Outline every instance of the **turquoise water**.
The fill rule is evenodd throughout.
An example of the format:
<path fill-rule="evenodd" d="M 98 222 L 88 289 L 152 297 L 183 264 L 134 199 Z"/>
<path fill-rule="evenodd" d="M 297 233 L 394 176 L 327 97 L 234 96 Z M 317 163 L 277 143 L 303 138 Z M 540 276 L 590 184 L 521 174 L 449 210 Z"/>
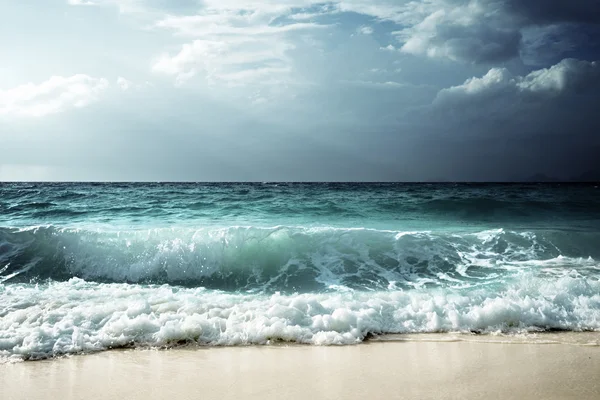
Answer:
<path fill-rule="evenodd" d="M 204 345 L 264 344 L 279 340 L 311 344 L 348 344 L 360 342 L 369 334 L 424 332 L 513 332 L 551 330 L 600 330 L 600 189 L 593 185 L 376 184 L 56 184 L 0 183 L 0 356 L 7 360 L 44 358 L 67 353 L 87 352 L 125 346 L 168 346 L 181 343 Z"/>

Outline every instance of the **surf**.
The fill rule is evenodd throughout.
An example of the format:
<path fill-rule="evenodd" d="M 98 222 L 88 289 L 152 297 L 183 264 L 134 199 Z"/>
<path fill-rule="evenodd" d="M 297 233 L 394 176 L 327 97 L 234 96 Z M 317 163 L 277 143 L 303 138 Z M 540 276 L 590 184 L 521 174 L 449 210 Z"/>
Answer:
<path fill-rule="evenodd" d="M 299 292 L 321 291 L 336 287 L 345 287 L 355 290 L 377 290 L 389 288 L 444 287 L 471 287 L 510 277 L 520 270 L 530 270 L 540 273 L 558 259 L 561 268 L 592 271 L 598 251 L 587 233 L 581 234 L 590 242 L 588 247 L 572 232 L 535 232 L 498 229 L 482 231 L 400 231 L 359 228 L 281 226 L 268 227 L 238 226 L 194 228 L 180 227 L 120 230 L 107 230 L 57 227 L 51 225 L 26 228 L 0 228 L 0 282 L 11 283 L 23 282 L 64 281 L 75 278 L 104 283 L 133 283 L 164 284 L 234 291 Z"/>
<path fill-rule="evenodd" d="M 28 284 L 0 285 L 0 360 L 9 361 L 44 358 L 124 347 L 170 347 L 184 344 L 206 346 L 261 345 L 283 342 L 314 345 L 345 345 L 358 343 L 373 335 L 397 333 L 453 332 L 494 334 L 535 332 L 559 330 L 586 331 L 600 330 L 600 281 L 572 273 L 565 273 L 553 280 L 541 279 L 525 272 L 519 279 L 501 288 L 492 289 L 483 287 L 466 292 L 456 289 L 447 288 L 382 291 L 340 291 L 327 293 L 281 294 L 234 293 L 197 288 L 180 288 L 167 285 L 98 284 L 75 278 L 66 281 L 32 285 Z"/>

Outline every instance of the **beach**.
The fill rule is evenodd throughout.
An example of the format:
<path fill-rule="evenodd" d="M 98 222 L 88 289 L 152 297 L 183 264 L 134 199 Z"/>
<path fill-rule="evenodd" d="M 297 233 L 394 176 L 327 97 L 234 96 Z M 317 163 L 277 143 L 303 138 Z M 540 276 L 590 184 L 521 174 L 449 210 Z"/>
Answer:
<path fill-rule="evenodd" d="M 307 346 L 289 345 L 201 348 L 179 348 L 168 350 L 118 350 L 58 359 L 0 365 L 0 397 L 4 400 L 31 399 L 162 399 L 166 398 L 183 399 L 211 398 L 228 399 L 262 399 L 266 398 L 289 399 L 465 399 L 596 399 L 600 398 L 600 346 L 590 345 L 589 337 L 598 337 L 597 333 L 582 340 L 559 344 L 553 342 L 519 343 L 499 340 L 471 341 L 437 340 L 436 336 L 418 335 L 407 341 L 370 341 L 354 346 Z"/>
<path fill-rule="evenodd" d="M 600 194 L 593 185 L 514 184 L 194 183 L 18 183 L 0 185 L 5 213 L 0 216 L 0 400 L 15 399 L 310 399 L 571 399 L 600 399 Z"/>

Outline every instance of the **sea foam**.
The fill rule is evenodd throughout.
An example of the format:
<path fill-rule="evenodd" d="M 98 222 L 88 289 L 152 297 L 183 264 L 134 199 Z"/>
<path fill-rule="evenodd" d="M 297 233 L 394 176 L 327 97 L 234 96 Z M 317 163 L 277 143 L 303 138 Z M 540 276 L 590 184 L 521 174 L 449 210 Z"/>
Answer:
<path fill-rule="evenodd" d="M 186 343 L 209 346 L 264 344 L 280 341 L 319 345 L 357 344 L 370 334 L 432 332 L 521 332 L 547 330 L 600 330 L 600 282 L 572 272 L 553 280 L 543 279 L 527 274 L 507 285 L 499 292 L 483 288 L 464 291 L 454 289 L 400 290 L 367 292 L 355 291 L 296 294 L 235 294 L 199 288 L 179 288 L 166 285 L 158 286 L 90 283 L 77 278 L 64 282 L 34 285 L 28 284 L 0 285 L 0 355 L 4 361 L 45 358 L 60 355 L 132 346 L 169 346 Z"/>

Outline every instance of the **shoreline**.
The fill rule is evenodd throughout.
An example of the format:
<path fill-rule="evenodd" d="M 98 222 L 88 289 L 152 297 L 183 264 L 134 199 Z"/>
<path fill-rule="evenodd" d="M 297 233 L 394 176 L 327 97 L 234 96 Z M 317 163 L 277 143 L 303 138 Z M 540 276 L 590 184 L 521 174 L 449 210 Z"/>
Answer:
<path fill-rule="evenodd" d="M 318 345 L 291 341 L 278 340 L 260 344 L 220 345 L 189 343 L 185 342 L 158 346 L 139 344 L 134 344 L 130 346 L 113 347 L 89 352 L 69 353 L 46 357 L 18 359 L 0 358 L 0 365 L 37 362 L 67 359 L 74 357 L 82 357 L 116 351 L 151 351 L 206 350 L 211 349 L 265 347 L 349 347 L 375 343 L 420 342 L 444 343 L 449 342 L 459 342 L 520 345 L 525 344 L 550 345 L 556 344 L 580 346 L 600 346 L 600 331 L 559 331 L 546 331 L 514 333 L 497 332 L 499 333 L 453 332 L 397 333 L 369 334 L 360 342 L 349 344 Z"/>
<path fill-rule="evenodd" d="M 255 399 L 274 398 L 301 399 L 352 399 L 379 398 L 438 399 L 467 398 L 503 399 L 507 398 L 600 399 L 600 349 L 598 332 L 569 333 L 545 333 L 538 336 L 560 336 L 563 344 L 549 341 L 532 343 L 470 340 L 452 340 L 452 335 L 425 334 L 404 336 L 401 340 L 375 338 L 354 346 L 309 346 L 282 344 L 267 346 L 221 347 L 179 347 L 167 350 L 132 349 L 116 350 L 44 360 L 0 365 L 0 396 L 3 400 L 60 398 L 67 399 L 101 399 L 124 398 L 137 400 L 156 399 L 175 396 L 179 399 L 214 398 L 227 399 Z"/>

